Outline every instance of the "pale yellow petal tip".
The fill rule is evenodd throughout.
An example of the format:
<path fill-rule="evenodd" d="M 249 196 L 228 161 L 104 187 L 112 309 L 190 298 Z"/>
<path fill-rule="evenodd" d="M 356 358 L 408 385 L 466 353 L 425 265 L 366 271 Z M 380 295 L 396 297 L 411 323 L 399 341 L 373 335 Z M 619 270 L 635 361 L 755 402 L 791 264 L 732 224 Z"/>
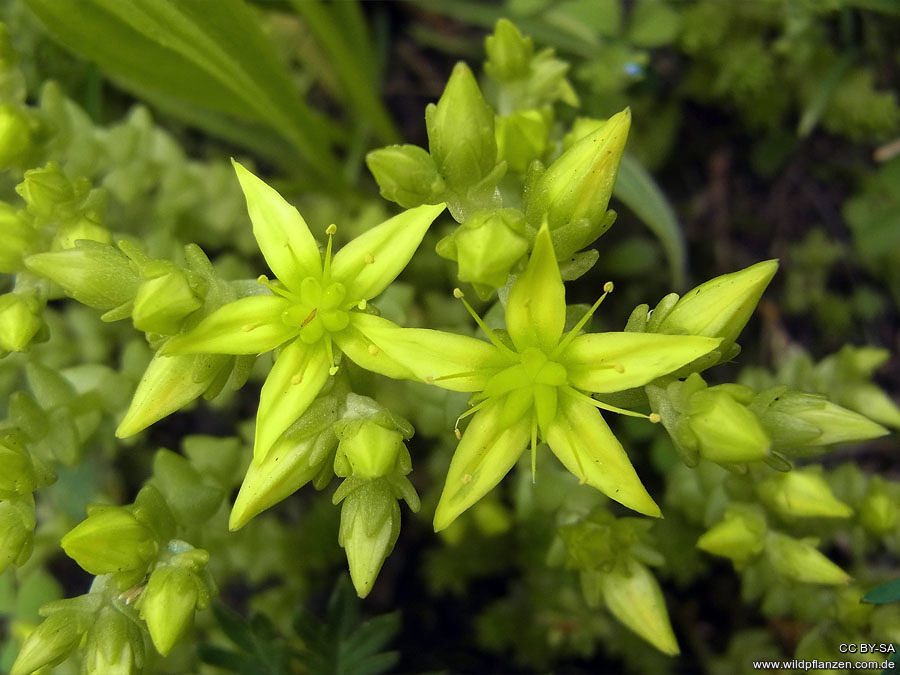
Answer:
<path fill-rule="evenodd" d="M 135 422 L 132 415 L 126 415 L 115 431 L 115 436 L 118 438 L 123 439 L 131 437 L 144 429 L 147 425 L 142 425 Z"/>
<path fill-rule="evenodd" d="M 240 495 L 233 506 L 229 517 L 228 528 L 230 532 L 235 532 L 241 529 L 258 514 L 247 508 L 246 504 L 241 502 Z"/>
<path fill-rule="evenodd" d="M 367 577 L 359 575 L 354 575 L 351 567 L 351 580 L 358 597 L 362 599 L 366 598 L 370 593 L 374 585 L 375 577 L 371 576 Z"/>
<path fill-rule="evenodd" d="M 441 532 L 450 526 L 461 513 L 452 513 L 443 503 L 439 503 L 435 513 L 433 524 L 435 533 Z"/>

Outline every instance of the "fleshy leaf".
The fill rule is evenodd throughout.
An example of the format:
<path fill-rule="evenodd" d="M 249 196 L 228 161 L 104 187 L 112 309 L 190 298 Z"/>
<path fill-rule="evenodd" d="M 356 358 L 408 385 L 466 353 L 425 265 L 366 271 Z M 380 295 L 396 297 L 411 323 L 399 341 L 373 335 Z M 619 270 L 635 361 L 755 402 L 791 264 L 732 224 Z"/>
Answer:
<path fill-rule="evenodd" d="M 502 406 L 500 401 L 492 401 L 475 415 L 465 432 L 453 456 L 443 491 L 435 514 L 434 525 L 435 531 L 443 530 L 501 481 L 516 462 L 530 440 L 531 419 L 527 416 L 511 427 L 504 427 L 501 421 Z"/>
<path fill-rule="evenodd" d="M 491 375 L 505 365 L 502 353 L 490 343 L 471 337 L 433 330 L 400 328 L 386 319 L 354 312 L 350 324 L 371 342 L 380 353 L 384 353 L 393 364 L 399 364 L 413 374 L 415 378 L 454 391 L 472 392 L 484 389 Z M 377 371 L 392 376 L 390 370 Z M 465 373 L 465 377 L 451 377 Z"/>
<path fill-rule="evenodd" d="M 346 245 L 335 255 L 331 264 L 331 275 L 334 280 L 343 283 L 346 288 L 346 298 L 352 305 L 362 299 L 370 299 L 381 293 L 407 265 L 432 222 L 445 208 L 443 204 L 418 206 L 395 216 L 357 237 Z"/>
<path fill-rule="evenodd" d="M 662 513 L 642 484 L 621 444 L 611 431 L 599 411 L 587 402 L 576 399 L 573 395 L 563 393 L 560 397 L 558 418 L 549 425 L 546 441 L 554 453 L 566 467 L 582 481 L 598 489 L 612 499 L 634 510 L 647 515 L 659 517 Z"/>
<path fill-rule="evenodd" d="M 257 418 L 254 448 L 254 463 L 261 463 L 278 438 L 309 406 L 326 382 L 331 365 L 323 341 L 308 346 L 300 340 L 295 340 L 286 346 L 278 356 L 262 388 Z"/>
<path fill-rule="evenodd" d="M 573 386 L 583 390 L 598 393 L 610 393 L 644 385 L 691 362 L 715 349 L 721 343 L 718 338 L 623 332 L 583 334 L 575 338 L 561 357 Z"/>
<path fill-rule="evenodd" d="M 172 338 L 163 349 L 163 354 L 174 354 L 258 354 L 271 350 L 296 336 L 300 329 L 296 326 L 290 326 L 281 321 L 281 313 L 291 306 L 291 301 L 279 296 L 263 295 L 242 298 L 223 306 L 201 321 L 196 327 L 184 334 Z"/>
<path fill-rule="evenodd" d="M 509 295 L 506 311 L 506 324 L 511 338 L 519 350 L 537 346 L 549 351 L 559 342 L 565 323 L 565 292 L 548 229 L 545 225 L 538 233 L 526 270 L 513 285 Z"/>
<path fill-rule="evenodd" d="M 232 161 L 247 202 L 248 211 L 253 227 L 253 232 L 261 251 L 273 273 L 287 286 L 293 290 L 299 290 L 301 281 L 306 277 L 320 277 L 322 272 L 319 248 L 305 221 L 296 209 L 292 206 L 275 190 L 237 162 Z"/>

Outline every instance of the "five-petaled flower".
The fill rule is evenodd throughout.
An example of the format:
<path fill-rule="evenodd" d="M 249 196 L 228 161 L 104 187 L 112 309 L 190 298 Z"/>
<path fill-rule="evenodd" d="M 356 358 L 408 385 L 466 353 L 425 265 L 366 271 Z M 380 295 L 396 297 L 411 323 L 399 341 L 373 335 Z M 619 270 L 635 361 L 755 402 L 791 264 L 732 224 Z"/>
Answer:
<path fill-rule="evenodd" d="M 255 238 L 268 265 L 277 277 L 278 283 L 259 278 L 273 293 L 242 298 L 219 308 L 190 331 L 169 341 L 163 349 L 166 354 L 210 353 L 233 354 L 258 354 L 283 346 L 261 390 L 254 444 L 254 461 L 261 461 L 280 435 L 307 409 L 328 379 L 336 370 L 337 347 L 342 350 L 345 340 L 365 330 L 366 302 L 381 293 L 406 266 L 433 220 L 443 211 L 444 205 L 427 205 L 407 210 L 357 237 L 332 256 L 333 225 L 328 228 L 329 239 L 323 256 L 303 217 L 273 189 L 238 163 L 233 162 L 246 198 Z"/>
<path fill-rule="evenodd" d="M 506 307 L 507 338 L 488 329 L 471 308 L 467 307 L 491 341 L 426 329 L 401 329 L 376 316 L 360 316 L 355 326 L 369 340 L 347 340 L 346 354 L 380 372 L 422 380 L 452 390 L 472 393 L 470 409 L 462 416 L 474 415 L 454 455 L 435 516 L 434 529 L 441 530 L 500 482 L 531 443 L 533 465 L 539 435 L 571 473 L 624 505 L 647 515 L 660 516 L 660 510 L 643 486 L 623 448 L 597 409 L 637 415 L 591 398 L 590 393 L 606 394 L 638 387 L 678 369 L 717 348 L 720 338 L 619 332 L 579 334 L 612 285 L 607 283 L 601 298 L 572 329 L 564 333 L 566 310 L 564 288 L 547 225 L 539 231 L 527 268 L 511 288 Z M 657 422 L 658 415 L 641 415 Z"/>

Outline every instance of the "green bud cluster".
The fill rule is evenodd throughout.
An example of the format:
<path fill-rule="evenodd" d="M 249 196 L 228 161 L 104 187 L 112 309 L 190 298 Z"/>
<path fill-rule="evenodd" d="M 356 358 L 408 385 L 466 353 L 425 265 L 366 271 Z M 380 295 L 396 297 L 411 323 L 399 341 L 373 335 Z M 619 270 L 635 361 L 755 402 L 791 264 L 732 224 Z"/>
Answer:
<path fill-rule="evenodd" d="M 587 604 L 591 607 L 605 606 L 619 621 L 665 654 L 674 655 L 680 651 L 671 626 L 660 586 L 648 566 L 660 565 L 665 561 L 651 544 L 649 537 L 651 522 L 637 518 L 616 518 L 604 508 L 598 508 L 580 520 L 560 526 L 557 531 L 558 537 L 550 552 L 550 560 L 579 571 L 582 589 Z"/>
<path fill-rule="evenodd" d="M 363 598 L 369 594 L 384 562 L 392 550 L 399 535 L 401 515 L 398 500 L 404 500 L 412 511 L 417 512 L 421 504 L 415 489 L 406 477 L 412 470 L 411 458 L 403 441 L 411 437 L 414 432 L 409 423 L 397 417 L 371 399 L 351 393 L 347 397 L 346 414 L 333 426 L 339 441 L 334 461 L 334 473 L 345 479 L 333 495 L 333 504 L 341 504 L 341 522 L 339 532 L 339 543 L 345 550 L 353 583 L 358 595 Z"/>

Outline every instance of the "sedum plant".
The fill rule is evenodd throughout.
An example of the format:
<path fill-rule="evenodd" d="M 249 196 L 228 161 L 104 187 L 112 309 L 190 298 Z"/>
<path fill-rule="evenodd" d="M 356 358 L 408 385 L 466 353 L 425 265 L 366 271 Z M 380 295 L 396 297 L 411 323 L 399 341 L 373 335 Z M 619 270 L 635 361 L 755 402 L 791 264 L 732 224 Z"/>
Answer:
<path fill-rule="evenodd" d="M 667 613 L 666 584 L 699 582 L 717 556 L 731 561 L 745 598 L 769 617 L 799 618 L 812 626 L 796 653 L 815 656 L 834 635 L 847 642 L 900 642 L 900 620 L 889 606 L 859 609 L 854 603 L 886 575 L 866 560 L 885 550 L 897 555 L 900 484 L 858 469 L 814 463 L 833 446 L 879 438 L 900 425 L 900 410 L 871 378 L 887 354 L 875 348 L 848 348 L 816 365 L 799 353 L 774 373 L 750 366 L 732 383 L 722 374 L 741 351 L 738 341 L 778 268 L 777 260 L 762 261 L 635 308 L 616 331 L 591 331 L 596 312 L 614 287 L 589 272 L 601 256 L 593 246 L 617 218 L 609 208 L 632 122 L 628 107 L 604 120 L 562 114 L 579 103 L 563 61 L 502 19 L 487 39 L 483 86 L 467 64 L 457 63 L 438 101 L 424 111 L 429 146 L 389 145 L 365 156 L 382 196 L 402 209 L 368 227 L 346 225 L 356 236 L 336 245 L 345 228 L 303 217 L 288 197 L 234 159 L 225 194 L 242 192 L 257 253 L 235 244 L 250 260 L 210 256 L 172 227 L 142 235 L 127 206 L 143 199 L 139 214 L 171 213 L 182 200 L 140 188 L 147 166 L 121 167 L 110 136 L 135 134 L 213 194 L 223 163 L 190 163 L 142 112 L 110 130 L 95 125 L 57 89 L 47 88 L 38 106 L 29 104 L 11 46 L 4 40 L 0 155 L 18 195 L 0 204 L 0 269 L 10 284 L 0 299 L 0 348 L 14 375 L 0 380 L 10 397 L 0 429 L 0 573 L 19 590 L 61 551 L 93 579 L 76 598 L 55 597 L 13 623 L 15 657 L 5 656 L 13 675 L 60 667 L 96 675 L 113 672 L 383 672 L 396 664 L 393 654 L 378 654 L 397 627 L 389 615 L 358 628 L 352 597 L 338 584 L 322 627 L 294 605 L 335 562 L 321 531 L 342 548 L 357 596 L 377 595 L 383 568 L 401 536 L 401 501 L 430 518 L 446 544 L 426 565 L 432 580 L 465 586 L 479 572 L 519 571 L 530 610 L 519 631 L 502 628 L 517 619 L 513 593 L 482 616 L 482 641 L 498 649 L 520 649 L 533 665 L 547 659 L 538 644 L 592 652 L 600 640 L 637 670 L 680 653 L 680 632 Z M 308 162 L 319 139 L 272 110 L 245 91 L 236 105 L 269 135 L 282 134 Z M 208 68 L 220 51 L 214 40 L 195 53 L 179 32 L 166 59 L 191 58 L 197 82 L 248 74 L 235 52 L 223 71 Z M 206 38 L 236 29 L 161 0 L 147 16 Z M 402 295 L 429 287 L 440 273 L 470 285 L 486 310 L 479 314 L 459 287 L 443 288 L 436 313 Z M 90 330 L 110 348 L 90 358 L 59 346 L 72 332 Z M 521 529 L 522 551 L 481 559 L 476 544 L 506 536 Z M 314 2 L 299 10 L 332 52 L 329 8 Z M 574 628 L 534 641 L 539 616 L 584 616 Z M 202 395 L 219 438 L 180 424 Z M 93 3 L 83 31 L 105 13 L 138 31 L 132 9 Z M 212 598 L 238 595 L 249 589 L 256 618 L 245 621 Z M 843 528 L 850 528 L 852 574 L 828 556 Z M 210 249 L 222 247 L 214 218 L 195 222 L 197 238 Z M 599 299 L 591 307 L 566 303 L 577 281 Z M 351 218 L 334 185 L 325 210 Z M 33 3 L 53 30 L 61 30 L 52 4 Z M 298 536 L 284 522 L 301 502 L 305 506 Z M 86 132 L 98 157 L 91 163 L 72 128 Z M 653 437 L 652 462 L 629 446 Z M 272 57 L 258 35 L 244 55 Z M 256 16 L 239 0 L 229 0 L 233 18 Z M 325 489 L 341 478 L 329 501 L 300 488 Z M 273 275 L 255 277 L 260 255 Z M 280 104 L 307 111 L 293 94 Z M 450 294 L 464 305 L 456 320 Z M 118 369 L 104 362 L 121 350 Z"/>

